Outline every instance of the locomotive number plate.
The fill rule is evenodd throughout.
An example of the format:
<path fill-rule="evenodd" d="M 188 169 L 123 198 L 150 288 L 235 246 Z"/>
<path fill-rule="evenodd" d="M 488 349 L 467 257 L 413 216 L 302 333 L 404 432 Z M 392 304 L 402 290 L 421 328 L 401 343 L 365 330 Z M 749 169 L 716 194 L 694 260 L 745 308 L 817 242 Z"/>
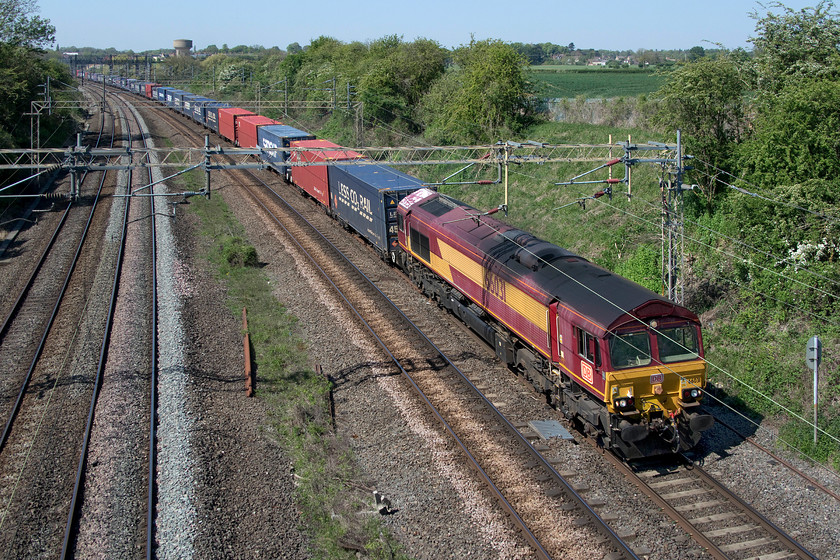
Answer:
<path fill-rule="evenodd" d="M 650 377 L 650 384 L 660 384 L 664 382 L 664 374 L 662 373 L 658 373 L 656 374 L 652 374 Z"/>

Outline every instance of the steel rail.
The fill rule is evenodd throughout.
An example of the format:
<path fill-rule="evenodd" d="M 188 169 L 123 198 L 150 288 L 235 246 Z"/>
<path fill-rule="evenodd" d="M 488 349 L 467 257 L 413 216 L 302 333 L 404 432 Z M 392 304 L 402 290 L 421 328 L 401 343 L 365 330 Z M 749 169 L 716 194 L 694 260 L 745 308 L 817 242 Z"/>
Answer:
<path fill-rule="evenodd" d="M 154 542 L 155 536 L 154 525 L 156 510 L 157 491 L 156 478 L 157 456 L 157 448 L 158 366 L 158 341 L 157 334 L 158 314 L 157 251 L 156 222 L 155 200 L 154 195 L 149 201 L 150 206 L 151 250 L 151 328 L 150 401 L 149 448 L 147 503 L 146 559 L 150 560 L 154 559 Z M 148 172 L 149 190 L 150 194 L 155 195 L 153 171 L 149 167 Z M 143 147 L 147 146 L 146 135 L 142 135 Z M 150 162 L 150 155 L 145 158 Z"/>
<path fill-rule="evenodd" d="M 124 252 L 126 242 L 130 204 L 130 198 L 125 205 L 119 250 L 112 282 L 111 295 L 107 314 L 107 318 L 100 350 L 94 386 L 91 399 L 74 486 L 63 542 L 60 558 L 64 560 L 73 556 L 73 549 L 75 545 L 78 519 L 81 512 L 82 496 L 88 451 L 92 432 L 96 406 L 100 392 L 107 360 L 108 349 L 119 290 L 119 281 L 122 268 Z M 125 120 L 129 139 L 131 138 L 129 122 Z M 128 183 L 130 187 L 131 176 L 129 171 Z"/>
<path fill-rule="evenodd" d="M 730 490 L 710 474 L 683 455 L 684 460 L 688 462 L 688 469 L 696 472 L 703 481 L 721 495 L 738 505 L 746 515 L 780 543 L 798 558 L 808 560 L 819 560 L 793 538 L 750 505 Z"/>
<path fill-rule="evenodd" d="M 30 364 L 12 409 L 0 437 L 0 453 L 3 450 L 10 436 L 13 425 L 21 406 L 37 364 L 43 352 L 48 337 L 59 311 L 64 296 L 68 288 L 82 251 L 96 210 L 100 199 L 105 180 L 105 174 L 103 173 L 99 183 L 97 191 L 91 206 L 88 218 L 69 268 L 67 272 L 62 286 L 58 293 L 50 316 L 45 327 L 34 356 Z M 113 145 L 115 133 L 115 125 L 112 121 L 111 145 Z M 102 134 L 101 130 L 96 142 L 101 140 Z"/>

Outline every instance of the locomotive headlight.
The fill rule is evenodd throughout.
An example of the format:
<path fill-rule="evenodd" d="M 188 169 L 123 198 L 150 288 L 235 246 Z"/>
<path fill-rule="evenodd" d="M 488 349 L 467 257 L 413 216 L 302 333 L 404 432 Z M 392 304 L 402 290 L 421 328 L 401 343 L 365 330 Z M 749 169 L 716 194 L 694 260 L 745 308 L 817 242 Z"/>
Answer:
<path fill-rule="evenodd" d="M 682 394 L 682 400 L 685 402 L 691 402 L 696 400 L 702 396 L 702 392 L 701 389 L 694 387 L 696 388 L 689 388 L 683 389 Z"/>
<path fill-rule="evenodd" d="M 635 400 L 633 394 L 633 387 L 625 387 L 621 388 L 617 387 L 613 387 L 612 394 L 614 408 L 620 411 L 635 410 Z"/>

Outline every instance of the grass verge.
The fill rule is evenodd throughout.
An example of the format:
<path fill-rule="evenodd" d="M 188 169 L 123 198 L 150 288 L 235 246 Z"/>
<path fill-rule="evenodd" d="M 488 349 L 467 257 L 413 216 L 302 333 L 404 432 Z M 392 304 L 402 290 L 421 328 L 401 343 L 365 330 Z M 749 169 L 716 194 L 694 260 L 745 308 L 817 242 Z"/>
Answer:
<path fill-rule="evenodd" d="M 240 317 L 242 308 L 247 307 L 249 332 L 259 373 L 257 396 L 267 402 L 271 412 L 270 425 L 266 427 L 284 449 L 292 462 L 298 483 L 295 496 L 302 515 L 302 530 L 309 536 L 312 558 L 336 559 L 355 558 L 357 549 L 374 558 L 406 558 L 398 544 L 387 532 L 378 518 L 359 514 L 363 510 L 372 510 L 371 495 L 353 481 L 359 479 L 349 445 L 332 431 L 328 400 L 330 388 L 329 382 L 309 368 L 305 342 L 296 333 L 296 319 L 273 297 L 271 285 L 263 271 L 257 266 L 256 251 L 247 241 L 243 228 L 218 195 L 209 200 L 198 199 L 188 206 L 201 221 L 200 233 L 207 242 L 206 257 L 215 268 L 218 279 L 227 287 L 227 305 L 235 317 Z"/>

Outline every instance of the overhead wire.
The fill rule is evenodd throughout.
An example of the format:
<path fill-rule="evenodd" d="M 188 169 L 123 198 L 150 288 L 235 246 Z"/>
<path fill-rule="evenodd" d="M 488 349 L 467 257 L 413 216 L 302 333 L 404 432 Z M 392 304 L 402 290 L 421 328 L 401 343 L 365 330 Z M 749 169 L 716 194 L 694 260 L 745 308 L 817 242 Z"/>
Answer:
<path fill-rule="evenodd" d="M 815 314 L 803 308 L 752 288 L 750 286 L 734 282 L 744 289 L 762 297 L 769 299 L 793 309 L 814 319 L 834 324 L 840 327 L 840 322 L 829 317 Z M 740 256 L 729 253 L 719 248 L 688 236 L 684 236 L 685 239 L 733 258 L 738 259 L 747 264 L 753 264 L 748 260 Z M 632 213 L 627 210 L 620 208 L 602 199 L 595 199 L 600 203 L 619 211 L 635 219 L 656 227 L 661 227 L 652 221 Z M 808 288 L 817 289 L 810 286 Z"/>

